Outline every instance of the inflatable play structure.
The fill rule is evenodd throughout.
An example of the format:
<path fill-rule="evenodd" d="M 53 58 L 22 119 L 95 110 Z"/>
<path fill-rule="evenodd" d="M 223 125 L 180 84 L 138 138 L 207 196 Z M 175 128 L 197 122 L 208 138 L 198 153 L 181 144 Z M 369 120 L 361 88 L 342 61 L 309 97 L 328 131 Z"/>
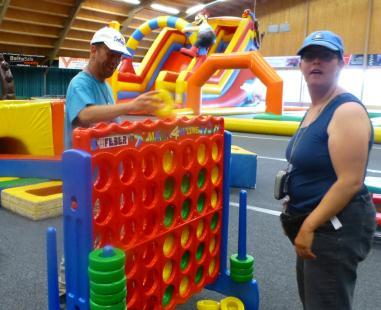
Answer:
<path fill-rule="evenodd" d="M 33 100 L 29 101 L 15 100 L 7 100 L 5 101 L 0 101 L 0 140 L 2 140 L 0 154 L 13 154 L 37 156 L 57 156 L 62 154 L 63 150 L 63 131 L 64 101 L 55 100 L 51 101 L 47 100 L 41 101 Z"/>
<path fill-rule="evenodd" d="M 124 58 L 120 67 L 109 80 L 117 102 L 127 101 L 150 89 L 165 89 L 171 92 L 178 108 L 177 114 L 200 114 L 225 115 L 225 129 L 233 131 L 249 132 L 293 136 L 301 119 L 300 115 L 284 113 L 284 109 L 282 101 L 283 83 L 275 70 L 271 68 L 258 51 L 259 46 L 257 22 L 253 13 L 249 14 L 245 11 L 242 18 L 232 17 L 217 17 L 208 19 L 216 34 L 216 41 L 207 51 L 203 51 L 198 57 L 192 58 L 179 52 L 182 47 L 195 42 L 196 34 L 188 35 L 182 31 L 190 24 L 181 18 L 166 16 L 159 17 L 143 23 L 130 37 L 126 45 L 132 57 Z M 142 38 L 154 30 L 162 29 L 140 65 L 135 69 L 132 62 L 132 58 Z M 265 102 L 265 107 L 258 105 L 253 96 L 253 81 L 257 77 L 267 88 Z M 381 129 L 378 123 L 375 127 L 375 141 L 381 143 Z M 254 114 L 253 119 L 245 118 L 234 118 L 235 114 Z M 114 22 L 109 24 L 119 30 L 119 24 Z"/>
<path fill-rule="evenodd" d="M 64 147 L 63 139 L 64 123 L 64 102 L 61 100 L 53 100 L 37 101 L 33 100 L 25 101 L 17 100 L 11 101 L 8 100 L 4 101 L 0 101 L 0 152 L 1 176 L 10 176 L 61 179 L 61 157 Z"/>
<path fill-rule="evenodd" d="M 31 101 L 7 101 L 0 101 L 0 154 L 1 176 L 11 176 L 40 178 L 61 179 L 61 157 L 64 146 L 63 139 L 64 121 L 64 102 L 61 100 Z"/>
<path fill-rule="evenodd" d="M 270 67 L 257 50 L 258 45 L 256 23 L 252 14 L 246 14 L 244 18 L 229 17 L 209 18 L 208 22 L 213 28 L 216 34 L 215 43 L 206 51 L 202 51 L 198 57 L 192 58 L 181 53 L 179 49 L 195 42 L 197 34 L 188 35 L 183 33 L 184 28 L 190 24 L 181 18 L 169 16 L 164 16 L 153 19 L 142 24 L 131 36 L 127 43 L 127 47 L 132 56 L 123 59 L 120 68 L 115 73 L 110 80 L 114 95 L 118 102 L 129 100 L 151 89 L 167 89 L 173 93 L 177 107 L 188 109 L 190 114 L 216 114 L 218 109 L 230 107 L 231 114 L 237 107 L 254 107 L 253 92 L 249 90 L 254 78 L 259 78 L 267 87 L 266 104 L 265 111 L 277 114 L 282 114 L 282 98 L 283 82 L 274 70 Z M 142 38 L 157 28 L 162 29 L 139 66 L 135 71 L 132 62 L 132 58 Z M 118 24 L 112 22 L 111 26 L 118 28 Z M 247 113 L 237 108 L 237 113 Z"/>
<path fill-rule="evenodd" d="M 27 101 L 7 100 L 0 102 L 0 192 L 1 196 L 0 205 L 14 212 L 34 220 L 38 220 L 62 214 L 62 182 L 52 180 L 60 180 L 62 176 L 61 156 L 63 151 L 63 135 L 64 101 Z"/>

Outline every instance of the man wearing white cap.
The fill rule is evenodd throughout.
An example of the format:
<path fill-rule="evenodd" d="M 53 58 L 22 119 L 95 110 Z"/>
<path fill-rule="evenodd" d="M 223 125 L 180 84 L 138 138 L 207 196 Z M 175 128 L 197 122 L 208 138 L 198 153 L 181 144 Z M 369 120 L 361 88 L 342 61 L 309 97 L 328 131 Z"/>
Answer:
<path fill-rule="evenodd" d="M 160 96 L 155 96 L 158 91 L 151 91 L 141 95 L 128 103 L 119 104 L 115 104 L 110 86 L 104 81 L 108 78 L 111 77 L 120 62 L 122 55 L 129 55 L 125 45 L 125 40 L 122 34 L 118 31 L 110 27 L 104 27 L 96 32 L 91 41 L 90 54 L 90 58 L 86 67 L 72 79 L 69 85 L 66 96 L 65 138 L 65 148 L 71 148 L 71 142 L 72 131 L 76 126 L 87 127 L 98 122 L 116 121 L 119 116 L 137 112 L 143 112 L 149 114 L 160 108 L 162 104 Z"/>
<path fill-rule="evenodd" d="M 118 31 L 110 27 L 104 27 L 95 33 L 90 43 L 90 58 L 87 66 L 72 79 L 67 90 L 66 98 L 65 119 L 65 149 L 71 148 L 72 142 L 72 131 L 76 126 L 87 127 L 98 122 L 116 121 L 119 116 L 128 114 L 134 112 L 143 112 L 149 114 L 162 107 L 163 103 L 159 96 L 154 96 L 159 92 L 155 91 L 151 91 L 141 95 L 127 103 L 119 104 L 115 104 L 111 88 L 105 81 L 107 78 L 111 77 L 120 62 L 122 55 L 129 55 L 125 45 L 125 40 L 122 34 Z M 60 277 L 59 281 L 60 297 L 60 303 L 66 304 L 65 289 L 65 284 L 64 263 L 62 259 L 60 270 Z"/>

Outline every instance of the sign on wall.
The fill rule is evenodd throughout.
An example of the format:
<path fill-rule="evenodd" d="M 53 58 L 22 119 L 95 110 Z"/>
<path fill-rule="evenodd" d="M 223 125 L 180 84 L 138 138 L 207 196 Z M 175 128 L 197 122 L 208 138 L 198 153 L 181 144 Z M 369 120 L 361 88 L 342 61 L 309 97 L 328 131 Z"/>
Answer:
<path fill-rule="evenodd" d="M 18 54 L 10 53 L 3 53 L 5 61 L 11 66 L 15 66 L 36 67 L 48 67 L 48 63 L 45 56 L 31 55 Z"/>
<path fill-rule="evenodd" d="M 285 68 L 298 68 L 300 61 L 300 56 L 278 56 L 276 57 L 264 57 L 267 62 L 274 68 L 282 69 Z M 345 64 L 351 66 L 362 66 L 364 62 L 364 54 L 344 54 L 344 60 Z M 381 54 L 369 54 L 368 57 L 368 66 L 381 66 Z"/>
<path fill-rule="evenodd" d="M 368 66 L 370 67 L 377 66 L 381 66 L 381 54 L 368 54 L 367 63 Z"/>
<path fill-rule="evenodd" d="M 294 68 L 299 66 L 300 58 L 300 56 L 279 56 L 275 57 L 264 57 L 266 61 L 270 64 L 271 67 L 276 68 Z"/>
<path fill-rule="evenodd" d="M 364 60 L 364 55 L 362 54 L 347 54 L 345 55 L 344 56 L 344 60 L 347 65 L 352 66 L 363 66 Z"/>
<path fill-rule="evenodd" d="M 88 59 L 84 58 L 65 57 L 64 57 L 59 57 L 59 68 L 72 69 L 82 69 L 87 65 L 88 61 Z"/>

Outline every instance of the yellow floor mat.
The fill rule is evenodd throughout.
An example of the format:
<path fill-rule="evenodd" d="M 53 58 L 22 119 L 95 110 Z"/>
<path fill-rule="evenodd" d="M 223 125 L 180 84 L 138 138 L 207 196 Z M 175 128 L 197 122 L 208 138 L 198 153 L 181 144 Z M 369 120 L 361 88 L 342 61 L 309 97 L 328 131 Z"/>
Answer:
<path fill-rule="evenodd" d="M 51 181 L 42 183 L 19 187 L 6 189 L 1 192 L 1 204 L 3 207 L 28 218 L 35 220 L 39 220 L 56 216 L 61 215 L 63 206 L 62 195 L 62 181 Z"/>

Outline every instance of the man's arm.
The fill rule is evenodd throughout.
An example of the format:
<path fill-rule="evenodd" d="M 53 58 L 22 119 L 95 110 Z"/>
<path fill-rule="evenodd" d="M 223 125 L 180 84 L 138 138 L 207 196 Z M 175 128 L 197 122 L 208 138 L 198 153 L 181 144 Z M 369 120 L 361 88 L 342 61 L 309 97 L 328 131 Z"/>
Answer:
<path fill-rule="evenodd" d="M 151 114 L 162 107 L 163 103 L 161 97 L 157 95 L 159 91 L 152 91 L 141 95 L 137 97 L 133 100 L 127 103 L 118 104 L 100 105 L 89 105 L 82 109 L 78 114 L 76 121 L 76 125 L 79 126 L 88 127 L 93 124 L 99 122 L 106 121 L 111 121 L 117 117 L 128 114 L 133 113 L 142 113 Z"/>

